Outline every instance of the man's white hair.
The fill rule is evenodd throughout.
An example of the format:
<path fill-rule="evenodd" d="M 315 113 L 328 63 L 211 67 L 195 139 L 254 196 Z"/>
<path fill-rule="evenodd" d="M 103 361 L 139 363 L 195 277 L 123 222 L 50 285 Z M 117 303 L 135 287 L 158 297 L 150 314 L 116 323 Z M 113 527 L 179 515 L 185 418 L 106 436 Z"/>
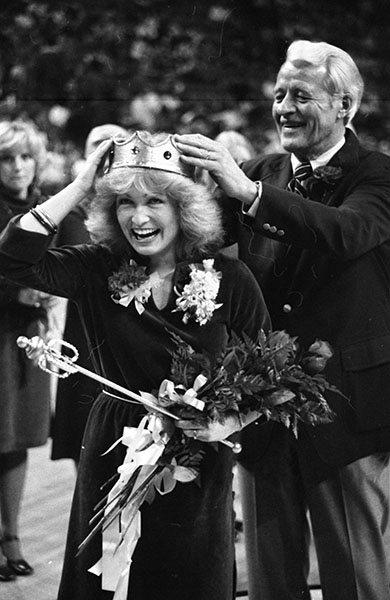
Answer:
<path fill-rule="evenodd" d="M 333 95 L 337 95 L 350 100 L 345 117 L 345 124 L 349 124 L 359 109 L 364 89 L 364 83 L 358 68 L 356 64 L 349 54 L 340 48 L 324 42 L 313 42 L 305 40 L 299 40 L 291 43 L 287 51 L 286 57 L 286 61 L 300 67 L 310 66 L 319 67 L 324 67 L 327 74 L 325 81 L 325 85 L 329 94 Z"/>

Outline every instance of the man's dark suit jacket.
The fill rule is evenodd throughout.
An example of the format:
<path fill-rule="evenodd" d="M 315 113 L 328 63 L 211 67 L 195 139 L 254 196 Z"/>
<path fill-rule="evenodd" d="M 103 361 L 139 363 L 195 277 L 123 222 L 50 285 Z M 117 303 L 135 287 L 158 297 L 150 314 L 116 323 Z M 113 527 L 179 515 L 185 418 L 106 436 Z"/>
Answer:
<path fill-rule="evenodd" d="M 307 457 L 313 444 L 322 460 L 331 465 L 343 465 L 378 451 L 390 450 L 390 156 L 362 149 L 352 131 L 347 130 L 346 143 L 328 164 L 335 169 L 325 169 L 326 180 L 313 178 L 309 185 L 311 201 L 285 190 L 292 175 L 290 154 L 275 154 L 243 163 L 242 168 L 250 179 L 263 181 L 263 192 L 256 218 L 244 217 L 241 210 L 236 210 L 236 238 L 239 244 L 240 258 L 248 264 L 261 286 L 270 312 L 274 329 L 285 329 L 292 335 L 297 335 L 305 348 L 317 338 L 328 341 L 335 352 L 325 371 L 326 378 L 341 390 L 349 400 L 334 394 L 326 396 L 337 415 L 333 423 L 317 426 L 301 425 L 301 436 L 297 442 Z M 272 424 L 248 426 L 243 435 L 244 451 L 242 457 L 243 464 L 260 458 L 266 450 Z"/>

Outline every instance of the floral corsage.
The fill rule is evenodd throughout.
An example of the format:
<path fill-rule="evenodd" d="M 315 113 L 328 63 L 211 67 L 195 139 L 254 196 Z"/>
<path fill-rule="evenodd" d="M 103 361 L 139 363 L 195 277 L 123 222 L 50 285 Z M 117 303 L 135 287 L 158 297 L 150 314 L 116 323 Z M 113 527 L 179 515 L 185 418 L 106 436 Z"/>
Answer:
<path fill-rule="evenodd" d="M 184 314 L 182 319 L 185 324 L 192 318 L 201 325 L 205 324 L 210 320 L 213 315 L 214 311 L 223 305 L 216 302 L 222 274 L 214 269 L 214 259 L 206 259 L 202 261 L 202 265 L 196 264 L 190 264 L 190 282 L 184 286 L 181 293 L 175 288 L 178 297 L 176 301 L 177 308 L 172 312 L 184 311 Z"/>
<path fill-rule="evenodd" d="M 140 315 L 145 310 L 144 305 L 150 297 L 152 289 L 161 285 L 161 279 L 156 272 L 149 277 L 146 273 L 146 267 L 140 266 L 131 258 L 129 261 L 122 264 L 118 271 L 108 278 L 108 289 L 112 292 L 111 299 L 116 303 L 126 307 L 134 300 L 136 310 Z"/>
<path fill-rule="evenodd" d="M 341 167 L 336 167 L 329 165 L 318 167 L 313 171 L 313 177 L 318 180 L 328 185 L 333 186 L 337 184 L 339 180 L 343 177 L 343 171 Z"/>
<path fill-rule="evenodd" d="M 201 264 L 190 264 L 189 283 L 185 283 L 180 293 L 177 287 L 174 288 L 177 295 L 176 307 L 172 312 L 182 311 L 184 314 L 182 319 L 185 324 L 192 318 L 202 326 L 210 320 L 215 310 L 223 305 L 215 302 L 218 294 L 222 274 L 214 269 L 214 259 L 204 259 Z M 126 307 L 134 300 L 137 311 L 140 315 L 145 310 L 144 305 L 149 299 L 153 289 L 161 285 L 162 280 L 157 273 L 147 276 L 146 267 L 138 265 L 132 258 L 130 261 L 122 264 L 119 270 L 108 278 L 108 289 L 112 292 L 111 298 L 114 302 Z"/>

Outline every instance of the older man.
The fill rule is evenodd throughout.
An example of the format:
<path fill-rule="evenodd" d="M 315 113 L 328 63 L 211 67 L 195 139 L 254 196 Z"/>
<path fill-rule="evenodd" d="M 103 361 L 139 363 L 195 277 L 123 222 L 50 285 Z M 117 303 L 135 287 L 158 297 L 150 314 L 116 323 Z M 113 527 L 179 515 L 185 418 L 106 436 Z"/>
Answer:
<path fill-rule="evenodd" d="M 244 511 L 247 541 L 250 600 L 286 600 L 311 598 L 308 586 L 308 529 L 306 515 L 309 508 L 317 553 L 324 600 L 389 600 L 389 496 L 390 400 L 390 157 L 362 148 L 349 125 L 359 107 L 364 85 L 355 63 L 346 52 L 329 44 L 293 41 L 277 77 L 274 95 L 273 115 L 285 153 L 248 160 L 239 169 L 225 148 L 201 135 L 175 136 L 185 162 L 207 169 L 230 199 L 224 204 L 238 239 L 241 258 L 251 267 L 263 289 L 275 329 L 285 329 L 306 345 L 318 338 L 330 341 L 335 354 L 324 374 L 344 393 L 346 398 L 330 394 L 327 398 L 337 416 L 331 424 L 314 427 L 300 425 L 298 440 L 284 426 L 269 423 L 249 426 L 243 433 Z"/>

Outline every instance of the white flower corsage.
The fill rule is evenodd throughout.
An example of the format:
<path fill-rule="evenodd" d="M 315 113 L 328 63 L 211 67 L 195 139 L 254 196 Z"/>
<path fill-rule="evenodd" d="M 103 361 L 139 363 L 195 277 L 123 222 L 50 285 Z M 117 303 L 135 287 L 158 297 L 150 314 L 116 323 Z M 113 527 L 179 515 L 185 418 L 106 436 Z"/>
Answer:
<path fill-rule="evenodd" d="M 202 268 L 200 265 L 190 264 L 190 282 L 184 286 L 180 294 L 175 287 L 175 291 L 178 296 L 176 302 L 177 308 L 172 312 L 183 311 L 183 322 L 186 324 L 191 317 L 201 325 L 206 324 L 211 318 L 215 310 L 223 305 L 215 302 L 218 294 L 222 274 L 214 269 L 214 259 L 206 259 L 202 261 Z"/>
<path fill-rule="evenodd" d="M 108 289 L 112 292 L 111 299 L 116 303 L 126 307 L 134 300 L 136 310 L 140 315 L 145 310 L 144 305 L 150 297 L 152 289 L 161 285 L 162 280 L 157 273 L 153 273 L 150 277 L 146 273 L 146 267 L 142 266 L 138 266 L 134 260 L 130 259 L 129 263 L 123 263 L 118 271 L 109 277 L 108 282 Z"/>

